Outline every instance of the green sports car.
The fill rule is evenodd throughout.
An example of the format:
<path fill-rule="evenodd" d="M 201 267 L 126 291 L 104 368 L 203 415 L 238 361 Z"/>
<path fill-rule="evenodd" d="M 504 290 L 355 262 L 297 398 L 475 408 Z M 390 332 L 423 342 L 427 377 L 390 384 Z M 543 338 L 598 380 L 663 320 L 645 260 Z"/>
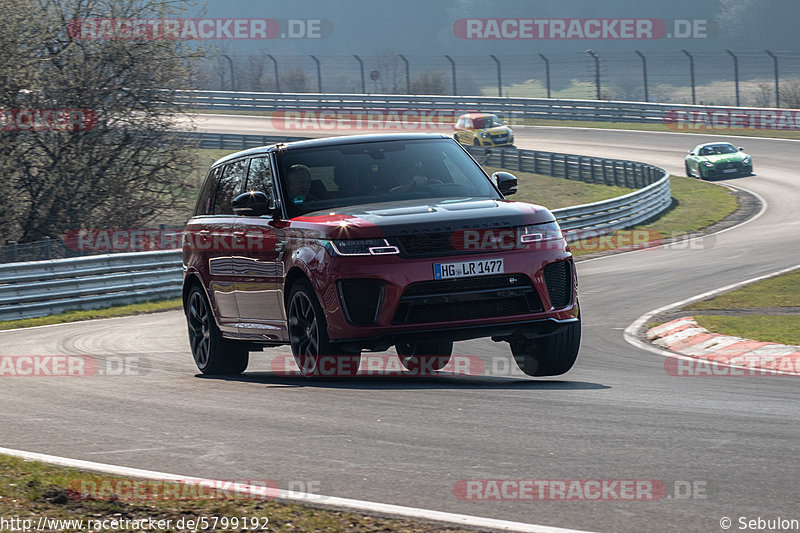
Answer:
<path fill-rule="evenodd" d="M 696 176 L 701 179 L 729 176 L 744 176 L 753 174 L 753 165 L 751 156 L 743 152 L 743 148 L 737 148 L 730 143 L 714 142 L 699 145 L 689 151 L 685 159 L 685 165 L 686 175 L 690 177 Z"/>

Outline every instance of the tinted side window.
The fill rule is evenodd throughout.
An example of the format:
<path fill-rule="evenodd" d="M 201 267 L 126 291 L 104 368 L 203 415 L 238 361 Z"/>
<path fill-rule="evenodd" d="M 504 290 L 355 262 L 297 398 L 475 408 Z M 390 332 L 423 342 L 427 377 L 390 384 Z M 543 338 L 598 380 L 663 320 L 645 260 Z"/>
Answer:
<path fill-rule="evenodd" d="M 194 214 L 196 216 L 210 214 L 212 213 L 212 203 L 217 183 L 217 174 L 219 167 L 210 170 L 203 184 L 199 195 Z"/>
<path fill-rule="evenodd" d="M 245 189 L 245 191 L 261 191 L 266 193 L 269 198 L 274 198 L 273 189 L 273 180 L 270 162 L 268 156 L 251 158 Z"/>
<path fill-rule="evenodd" d="M 247 166 L 247 160 L 243 159 L 224 166 L 219 179 L 219 184 L 216 190 L 214 205 L 214 214 L 233 214 L 232 204 L 232 200 L 237 193 L 242 190 Z"/>

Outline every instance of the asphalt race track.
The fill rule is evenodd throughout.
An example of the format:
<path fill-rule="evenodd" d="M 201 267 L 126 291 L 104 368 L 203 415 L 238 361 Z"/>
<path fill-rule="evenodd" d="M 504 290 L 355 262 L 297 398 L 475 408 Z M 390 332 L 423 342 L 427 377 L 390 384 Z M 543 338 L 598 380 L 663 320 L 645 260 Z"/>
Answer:
<path fill-rule="evenodd" d="M 139 359 L 129 375 L 82 378 L 4 378 L 0 398 L 1 446 L 79 459 L 216 479 L 275 479 L 283 488 L 292 481 L 315 481 L 321 494 L 568 528 L 606 532 L 719 531 L 722 517 L 755 519 L 798 518 L 800 407 L 797 377 L 674 377 L 665 372 L 664 357 L 630 346 L 623 338 L 623 329 L 645 312 L 693 295 L 797 264 L 800 256 L 800 181 L 797 174 L 798 142 L 749 138 L 732 140 L 753 155 L 757 175 L 724 182 L 759 194 L 768 204 L 762 216 L 735 229 L 694 241 L 692 247 L 654 249 L 580 262 L 578 268 L 584 329 L 582 349 L 575 368 L 560 379 L 529 379 L 517 371 L 491 376 L 444 376 L 432 378 L 362 377 L 350 380 L 312 381 L 271 374 L 269 359 L 288 352 L 286 348 L 251 354 L 249 371 L 238 379 L 215 379 L 198 376 L 190 353 L 184 319 L 180 311 L 0 333 L 0 354 L 85 355 L 116 361 L 125 356 Z M 647 161 L 682 175 L 684 153 L 709 136 L 541 127 L 516 129 L 518 147 Z M 664 481 L 668 495 L 657 501 L 467 501 L 454 496 L 453 485 L 463 479 L 636 479 Z M 489 373 L 513 367 L 508 345 L 484 340 L 456 343 L 455 354 L 481 356 Z M 199 121 L 200 130 L 273 134 L 264 118 L 214 115 Z M 706 491 L 691 499 L 673 498 L 675 482 L 693 482 Z"/>

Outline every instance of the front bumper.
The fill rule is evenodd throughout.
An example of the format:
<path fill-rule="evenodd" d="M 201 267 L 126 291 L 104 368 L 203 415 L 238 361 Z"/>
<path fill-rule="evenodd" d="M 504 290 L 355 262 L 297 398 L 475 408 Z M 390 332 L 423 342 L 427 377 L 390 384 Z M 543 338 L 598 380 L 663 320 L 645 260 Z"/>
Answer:
<path fill-rule="evenodd" d="M 510 134 L 507 138 L 495 139 L 490 136 L 486 138 L 480 137 L 476 137 L 481 145 L 479 146 L 491 147 L 512 146 L 514 142 L 514 136 Z"/>
<path fill-rule="evenodd" d="M 397 339 L 427 336 L 443 340 L 460 340 L 490 336 L 509 336 L 548 327 L 548 324 L 577 319 L 577 279 L 571 254 L 565 250 L 532 250 L 527 248 L 499 253 L 462 254 L 441 257 L 408 259 L 397 256 L 331 257 L 327 255 L 314 268 L 310 275 L 326 315 L 329 336 L 332 340 L 366 347 L 392 345 Z M 433 263 L 500 258 L 504 259 L 504 275 L 498 276 L 459 278 L 457 284 L 445 279 L 442 285 L 433 279 Z M 502 286 L 502 276 L 517 278 L 508 287 Z M 364 290 L 358 290 L 358 283 L 364 283 Z M 560 263 L 548 268 L 551 263 Z"/>
<path fill-rule="evenodd" d="M 706 167 L 705 165 L 701 165 L 702 171 L 704 177 L 715 178 L 737 176 L 744 176 L 752 174 L 753 167 L 752 162 L 747 164 L 739 163 L 728 163 L 718 164 L 713 167 Z"/>

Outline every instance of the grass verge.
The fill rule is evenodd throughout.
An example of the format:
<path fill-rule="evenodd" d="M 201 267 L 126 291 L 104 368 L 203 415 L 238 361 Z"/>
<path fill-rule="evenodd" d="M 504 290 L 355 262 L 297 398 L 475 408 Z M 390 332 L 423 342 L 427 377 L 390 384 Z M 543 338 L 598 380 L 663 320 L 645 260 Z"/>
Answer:
<path fill-rule="evenodd" d="M 729 189 L 696 179 L 671 175 L 670 180 L 673 205 L 656 219 L 625 230 L 617 231 L 607 238 L 591 239 L 582 239 L 571 244 L 572 253 L 578 257 L 606 252 L 619 248 L 623 250 L 630 249 L 632 242 L 654 242 L 700 231 L 724 219 L 736 211 L 738 204 L 737 196 Z"/>
<path fill-rule="evenodd" d="M 687 310 L 727 309 L 746 308 L 789 307 L 800 306 L 800 269 L 747 285 L 736 290 L 721 294 L 711 299 L 695 302 L 686 307 Z"/>
<path fill-rule="evenodd" d="M 77 310 L 41 317 L 15 320 L 0 322 L 0 330 L 47 325 L 94 319 L 117 317 L 171 310 L 182 308 L 182 302 L 180 298 L 117 306 L 94 310 Z"/>
<path fill-rule="evenodd" d="M 715 333 L 740 337 L 765 342 L 773 342 L 792 345 L 800 345 L 800 314 L 758 314 L 757 310 L 767 308 L 800 307 L 800 269 L 744 286 L 736 290 L 719 295 L 714 298 L 693 303 L 686 307 L 686 311 L 701 311 L 694 315 L 697 322 L 703 327 Z M 702 314 L 703 310 L 714 310 L 725 314 Z M 748 309 L 748 314 L 738 314 L 736 310 Z"/>
<path fill-rule="evenodd" d="M 665 238 L 698 231 L 724 219 L 738 209 L 738 203 L 736 194 L 727 188 L 693 178 L 671 175 L 670 181 L 673 206 L 655 220 L 636 226 L 636 229 L 656 230 Z"/>
<path fill-rule="evenodd" d="M 0 515 L 6 520 L 16 518 L 33 521 L 30 530 L 37 525 L 40 518 L 45 517 L 51 520 L 73 520 L 72 525 L 51 523 L 45 530 L 58 531 L 83 531 L 138 530 L 139 528 L 112 526 L 111 520 L 144 521 L 141 530 L 154 530 L 147 526 L 148 520 L 170 520 L 169 527 L 157 528 L 162 531 L 212 530 L 217 531 L 285 531 L 344 532 L 353 533 L 382 531 L 413 533 L 456 532 L 466 530 L 410 520 L 378 518 L 351 512 L 317 509 L 311 507 L 265 500 L 234 498 L 223 499 L 221 493 L 215 499 L 161 499 L 153 497 L 132 499 L 119 490 L 120 499 L 109 499 L 110 491 L 102 488 L 121 487 L 117 482 L 133 480 L 120 477 L 98 474 L 0 455 Z M 194 520 L 205 516 L 211 526 L 217 518 L 217 527 L 177 527 L 179 520 Z M 84 499 L 80 493 L 91 494 L 85 488 L 100 487 L 95 499 Z M 234 516 L 238 521 L 238 527 L 221 527 L 223 517 L 227 518 L 227 525 L 232 526 Z M 242 528 L 243 518 L 248 520 L 247 527 Z M 128 495 L 137 494 L 127 490 Z"/>
<path fill-rule="evenodd" d="M 545 206 L 549 209 L 555 209 L 599 201 L 612 198 L 633 192 L 635 189 L 584 182 L 513 170 L 511 172 L 518 178 L 518 192 L 510 198 L 512 200 L 533 203 Z M 495 172 L 508 170 L 495 167 L 484 167 L 485 171 L 490 175 Z"/>
<path fill-rule="evenodd" d="M 742 315 L 738 316 L 720 315 L 694 315 L 697 322 L 700 326 L 714 333 L 734 336 L 757 341 L 793 345 L 800 345 L 800 315 Z"/>

